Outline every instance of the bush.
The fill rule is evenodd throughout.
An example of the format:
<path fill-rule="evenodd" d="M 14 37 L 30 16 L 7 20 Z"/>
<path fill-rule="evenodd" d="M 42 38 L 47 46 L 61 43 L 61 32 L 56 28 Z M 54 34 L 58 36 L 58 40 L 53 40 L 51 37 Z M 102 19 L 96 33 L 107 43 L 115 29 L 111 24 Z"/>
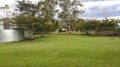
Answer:
<path fill-rule="evenodd" d="M 99 35 L 110 36 L 114 34 L 116 29 L 117 29 L 117 22 L 118 21 L 109 19 L 106 19 L 102 20 L 88 20 L 84 22 L 77 22 L 75 25 L 74 23 L 76 30 L 79 30 L 85 33 L 86 34 L 95 35 Z"/>

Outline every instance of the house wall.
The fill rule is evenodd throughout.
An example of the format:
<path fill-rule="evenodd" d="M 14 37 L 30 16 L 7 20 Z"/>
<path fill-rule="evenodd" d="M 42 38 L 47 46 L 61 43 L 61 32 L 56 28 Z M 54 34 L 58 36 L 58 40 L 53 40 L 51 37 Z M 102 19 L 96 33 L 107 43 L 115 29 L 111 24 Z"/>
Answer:
<path fill-rule="evenodd" d="M 0 42 L 11 42 L 24 40 L 24 35 L 23 31 L 17 30 L 0 30 Z"/>
<path fill-rule="evenodd" d="M 0 21 L 0 42 L 11 42 L 24 40 L 24 32 L 21 30 L 16 30 L 13 28 L 17 28 L 17 25 L 9 23 L 2 21 Z"/>
<path fill-rule="evenodd" d="M 0 21 L 0 30 L 7 29 L 13 29 L 18 27 L 15 25 L 16 24 L 6 23 L 2 21 Z"/>
<path fill-rule="evenodd" d="M 0 30 L 3 29 L 4 29 L 3 23 L 4 22 L 0 21 Z"/>

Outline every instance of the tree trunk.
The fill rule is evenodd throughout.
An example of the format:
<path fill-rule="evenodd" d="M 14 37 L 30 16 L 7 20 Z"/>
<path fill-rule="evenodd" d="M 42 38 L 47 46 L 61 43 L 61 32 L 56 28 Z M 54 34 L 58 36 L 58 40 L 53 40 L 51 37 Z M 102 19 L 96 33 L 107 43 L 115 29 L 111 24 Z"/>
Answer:
<path fill-rule="evenodd" d="M 43 32 L 41 32 L 40 35 L 41 38 L 44 38 L 45 37 Z"/>
<path fill-rule="evenodd" d="M 68 21 L 68 34 L 71 34 L 71 29 L 70 18 Z"/>

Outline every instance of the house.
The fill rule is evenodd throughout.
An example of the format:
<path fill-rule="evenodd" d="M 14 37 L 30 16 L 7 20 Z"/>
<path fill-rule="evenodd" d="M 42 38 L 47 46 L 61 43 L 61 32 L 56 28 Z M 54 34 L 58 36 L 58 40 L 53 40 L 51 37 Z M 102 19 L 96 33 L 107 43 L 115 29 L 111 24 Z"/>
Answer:
<path fill-rule="evenodd" d="M 0 20 L 0 30 L 7 29 L 13 29 L 18 27 L 14 24 L 13 24 L 6 22 Z"/>
<path fill-rule="evenodd" d="M 23 31 L 19 30 L 17 30 L 13 29 L 18 27 L 17 26 L 7 22 L 1 21 L 0 22 L 0 42 L 11 42 L 24 40 L 24 35 Z"/>

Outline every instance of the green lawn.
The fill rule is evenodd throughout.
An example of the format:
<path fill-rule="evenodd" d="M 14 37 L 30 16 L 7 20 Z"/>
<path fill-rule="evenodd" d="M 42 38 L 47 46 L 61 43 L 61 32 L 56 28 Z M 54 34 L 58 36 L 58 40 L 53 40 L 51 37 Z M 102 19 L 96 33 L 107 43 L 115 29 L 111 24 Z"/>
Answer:
<path fill-rule="evenodd" d="M 0 67 L 120 67 L 120 38 L 102 37 L 94 37 L 82 35 L 49 35 L 45 38 L 36 38 L 36 39 L 32 41 L 28 41 L 12 43 L 0 43 Z"/>

